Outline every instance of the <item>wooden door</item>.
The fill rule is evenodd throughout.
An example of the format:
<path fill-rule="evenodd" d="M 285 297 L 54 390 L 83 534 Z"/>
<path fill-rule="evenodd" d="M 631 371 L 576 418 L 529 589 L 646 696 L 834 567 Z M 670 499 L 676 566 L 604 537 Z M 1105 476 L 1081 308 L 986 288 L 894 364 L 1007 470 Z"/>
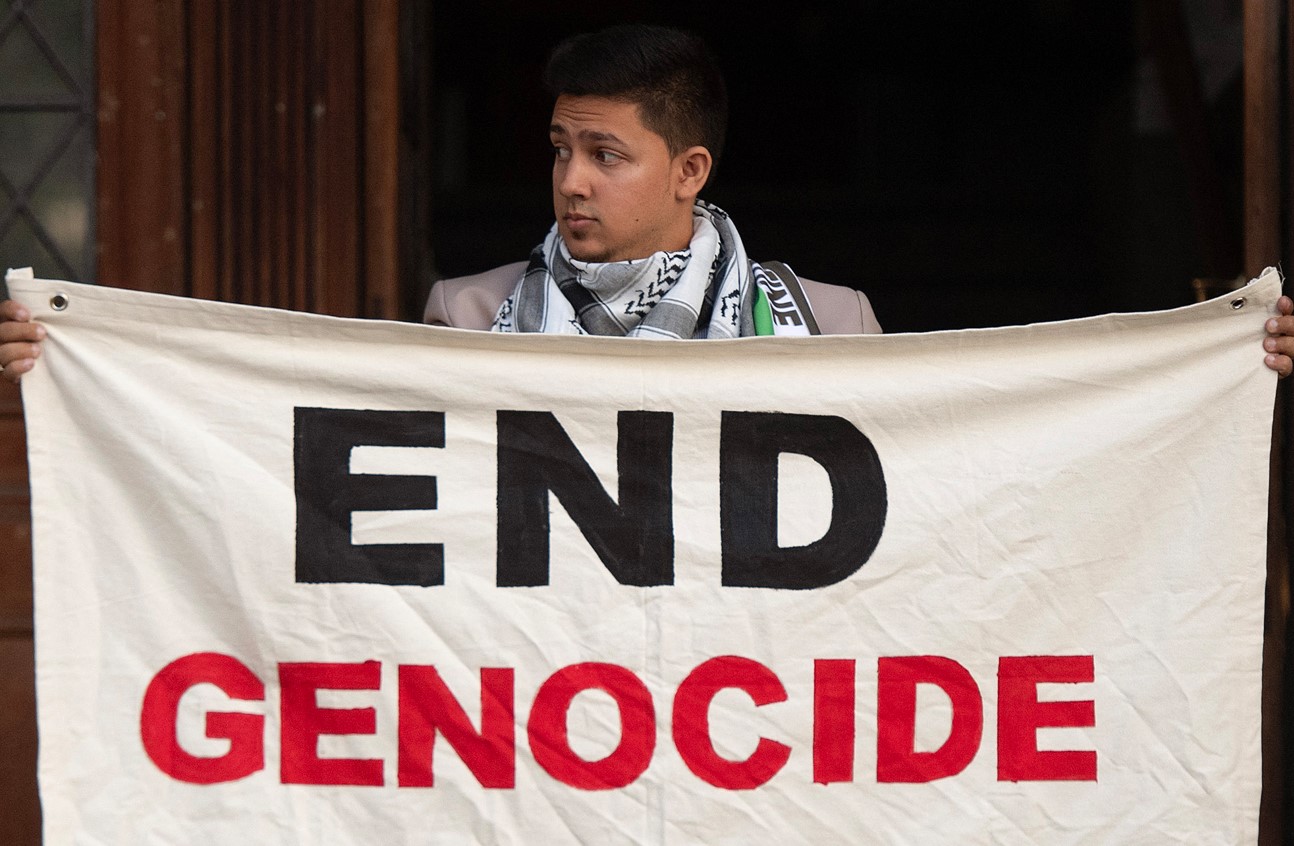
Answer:
<path fill-rule="evenodd" d="M 401 318 L 398 254 L 398 0 L 277 0 L 270 2 L 207 0 L 98 0 L 96 25 L 98 86 L 97 279 L 101 284 L 346 316 Z M 0 713 L 0 795 L 5 805 L 0 841 L 17 846 L 40 843 L 40 818 L 37 798 L 30 529 L 24 440 L 18 388 L 0 382 Z"/>

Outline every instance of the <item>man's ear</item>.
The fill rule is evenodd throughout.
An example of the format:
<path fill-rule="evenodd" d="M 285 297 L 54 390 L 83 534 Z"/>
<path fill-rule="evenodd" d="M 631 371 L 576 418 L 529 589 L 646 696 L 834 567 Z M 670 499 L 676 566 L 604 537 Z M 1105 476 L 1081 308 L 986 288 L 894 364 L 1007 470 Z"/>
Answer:
<path fill-rule="evenodd" d="M 712 156 L 706 147 L 699 145 L 683 150 L 676 158 L 676 172 L 678 179 L 676 189 L 676 199 L 690 203 L 694 201 L 707 182 L 713 166 Z"/>

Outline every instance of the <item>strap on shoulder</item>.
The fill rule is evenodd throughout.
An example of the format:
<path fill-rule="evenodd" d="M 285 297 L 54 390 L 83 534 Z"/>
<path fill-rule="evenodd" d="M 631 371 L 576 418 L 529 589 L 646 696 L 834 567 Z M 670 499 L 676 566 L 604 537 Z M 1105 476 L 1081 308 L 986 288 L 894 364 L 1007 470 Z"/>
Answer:
<path fill-rule="evenodd" d="M 800 319 L 810 335 L 818 335 L 822 334 L 812 310 L 808 297 L 804 291 L 799 278 L 791 268 L 783 262 L 773 261 L 758 262 L 771 289 L 767 291 L 774 312 L 788 316 L 795 320 L 794 316 L 788 315 L 786 309 L 778 310 L 778 303 L 785 304 L 788 297 Z"/>

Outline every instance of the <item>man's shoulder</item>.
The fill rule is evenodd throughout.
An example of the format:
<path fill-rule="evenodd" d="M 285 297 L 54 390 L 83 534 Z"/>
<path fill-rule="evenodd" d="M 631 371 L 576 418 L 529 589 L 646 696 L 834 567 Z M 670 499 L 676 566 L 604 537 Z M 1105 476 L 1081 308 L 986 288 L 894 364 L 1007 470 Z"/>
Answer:
<path fill-rule="evenodd" d="M 500 305 L 515 289 L 525 270 L 526 262 L 516 262 L 473 275 L 442 279 L 433 284 L 422 321 L 429 324 L 480 330 L 489 330 Z"/>
<path fill-rule="evenodd" d="M 855 289 L 843 286 L 824 283 L 801 277 L 800 282 L 822 334 L 875 334 L 883 331 L 865 294 Z"/>
<path fill-rule="evenodd" d="M 473 275 L 443 279 L 433 284 L 422 320 L 428 324 L 478 330 L 489 330 L 500 305 L 514 291 L 526 268 L 526 262 L 516 262 Z M 819 282 L 801 277 L 800 281 L 823 334 L 868 334 L 882 331 L 867 297 L 861 292 L 848 287 Z"/>

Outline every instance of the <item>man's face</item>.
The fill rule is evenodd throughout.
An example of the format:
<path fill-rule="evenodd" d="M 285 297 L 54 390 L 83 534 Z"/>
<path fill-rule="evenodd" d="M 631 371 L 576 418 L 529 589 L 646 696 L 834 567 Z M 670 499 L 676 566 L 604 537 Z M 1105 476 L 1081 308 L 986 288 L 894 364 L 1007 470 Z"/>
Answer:
<path fill-rule="evenodd" d="M 690 242 L 692 231 L 692 197 L 681 190 L 683 157 L 672 158 L 663 138 L 642 125 L 637 105 L 601 97 L 560 95 L 555 102 L 549 136 L 554 147 L 553 190 L 554 209 L 559 230 L 573 258 L 585 261 L 610 262 L 644 258 L 660 250 L 683 250 Z"/>

